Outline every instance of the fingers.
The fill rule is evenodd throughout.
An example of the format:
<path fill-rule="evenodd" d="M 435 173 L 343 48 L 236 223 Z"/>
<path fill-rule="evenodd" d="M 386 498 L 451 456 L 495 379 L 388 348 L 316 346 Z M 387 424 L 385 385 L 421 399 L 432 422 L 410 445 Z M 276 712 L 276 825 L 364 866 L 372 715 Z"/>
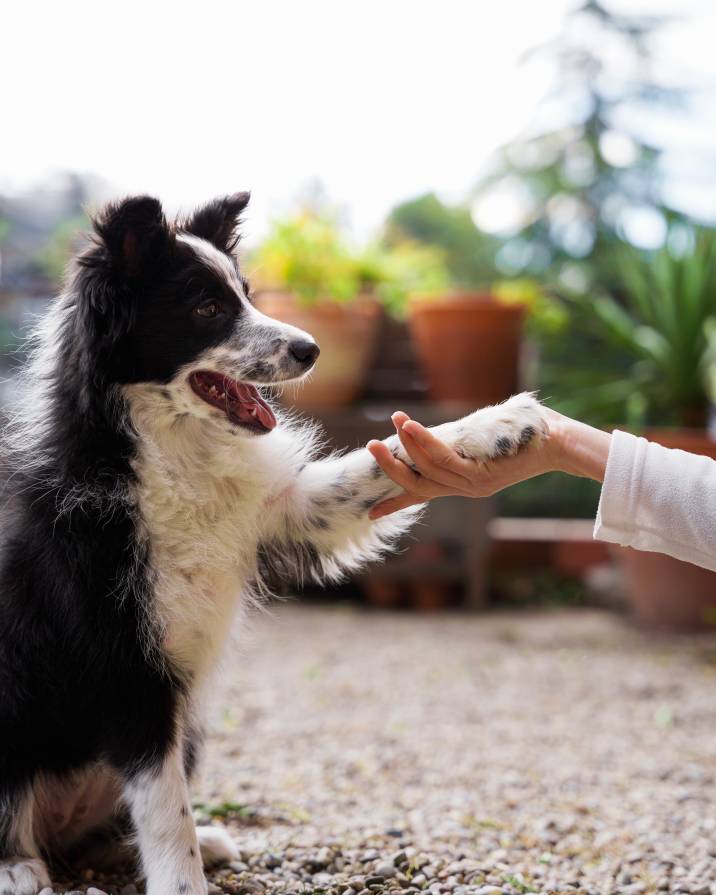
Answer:
<path fill-rule="evenodd" d="M 422 451 L 429 461 L 451 472 L 464 478 L 469 479 L 474 472 L 474 461 L 461 457 L 456 451 L 443 441 L 433 435 L 431 431 L 412 419 L 408 419 L 403 425 L 402 429 Z"/>
<path fill-rule="evenodd" d="M 401 461 L 395 458 L 386 445 L 380 441 L 372 440 L 367 444 L 367 448 L 383 471 L 389 478 L 405 490 L 410 491 L 414 490 L 420 481 L 420 477 Z"/>
<path fill-rule="evenodd" d="M 424 498 L 422 499 L 406 493 L 382 502 L 378 504 L 369 511 L 369 519 L 375 520 L 410 506 L 417 505 L 424 503 Z"/>
<path fill-rule="evenodd" d="M 406 413 L 402 411 L 396 411 L 391 415 L 391 419 L 397 429 L 401 428 L 407 421 L 410 421 L 410 417 Z"/>
<path fill-rule="evenodd" d="M 409 420 L 402 428 L 398 429 L 398 434 L 402 444 L 414 464 L 423 477 L 450 489 L 462 489 L 466 487 L 465 477 L 452 471 L 446 461 L 446 454 L 454 454 L 448 446 L 431 436 L 432 441 L 437 442 L 439 448 L 438 453 L 444 459 L 436 462 L 431 457 L 413 438 L 408 428 L 415 421 Z M 462 460 L 455 455 L 457 462 Z"/>

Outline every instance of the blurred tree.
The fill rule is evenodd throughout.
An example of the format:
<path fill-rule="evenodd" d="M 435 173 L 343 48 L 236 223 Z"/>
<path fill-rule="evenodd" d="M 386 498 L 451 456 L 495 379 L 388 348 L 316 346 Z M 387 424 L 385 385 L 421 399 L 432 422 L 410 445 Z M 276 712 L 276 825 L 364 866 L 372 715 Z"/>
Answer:
<path fill-rule="evenodd" d="M 392 247 L 405 241 L 421 243 L 437 247 L 442 250 L 445 263 L 456 286 L 469 287 L 487 286 L 496 278 L 495 257 L 502 241 L 480 231 L 475 224 L 467 206 L 451 206 L 444 204 L 433 192 L 399 204 L 390 212 L 385 228 L 384 241 Z"/>
<path fill-rule="evenodd" d="M 656 248 L 666 234 L 666 212 L 660 193 L 659 148 L 640 134 L 638 127 L 655 114 L 676 109 L 683 99 L 683 91 L 661 84 L 656 76 L 650 47 L 653 35 L 667 20 L 660 17 L 616 14 L 601 0 L 581 0 L 569 15 L 559 38 L 529 53 L 553 64 L 555 86 L 539 109 L 537 122 L 530 133 L 501 149 L 492 172 L 478 184 L 474 195 L 476 223 L 501 233 L 505 239 L 496 260 L 505 273 L 534 274 L 584 291 L 610 271 L 612 246 L 619 237 L 646 248 Z"/>
<path fill-rule="evenodd" d="M 84 235 L 89 228 L 90 222 L 86 212 L 74 214 L 61 220 L 55 227 L 45 244 L 36 253 L 35 260 L 41 269 L 50 279 L 53 283 L 57 283 L 61 280 L 69 259 L 81 246 L 84 239 Z"/>

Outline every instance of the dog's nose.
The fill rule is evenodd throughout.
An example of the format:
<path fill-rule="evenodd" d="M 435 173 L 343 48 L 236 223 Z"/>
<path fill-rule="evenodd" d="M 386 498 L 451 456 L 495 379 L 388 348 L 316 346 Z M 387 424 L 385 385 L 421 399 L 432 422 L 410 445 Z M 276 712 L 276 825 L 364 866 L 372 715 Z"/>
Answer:
<path fill-rule="evenodd" d="M 307 339 L 295 339 L 289 343 L 289 351 L 296 360 L 307 366 L 314 363 L 320 352 L 320 348 L 315 341 Z"/>

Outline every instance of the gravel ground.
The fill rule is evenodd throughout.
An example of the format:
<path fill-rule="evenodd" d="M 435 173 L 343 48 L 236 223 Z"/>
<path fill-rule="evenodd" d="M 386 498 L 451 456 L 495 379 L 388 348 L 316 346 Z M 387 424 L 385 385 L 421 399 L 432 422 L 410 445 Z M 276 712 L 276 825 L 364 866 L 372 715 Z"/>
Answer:
<path fill-rule="evenodd" d="M 227 824 L 239 843 L 242 861 L 210 873 L 210 891 L 254 895 L 419 895 L 492 895 L 539 892 L 716 894 L 716 637 L 656 638 L 641 634 L 613 615 L 594 611 L 475 615 L 399 615 L 286 605 L 254 621 L 250 635 L 229 659 L 215 695 L 204 772 L 196 791 L 198 821 Z M 144 890 L 138 879 L 95 876 L 65 887 L 125 893 Z"/>

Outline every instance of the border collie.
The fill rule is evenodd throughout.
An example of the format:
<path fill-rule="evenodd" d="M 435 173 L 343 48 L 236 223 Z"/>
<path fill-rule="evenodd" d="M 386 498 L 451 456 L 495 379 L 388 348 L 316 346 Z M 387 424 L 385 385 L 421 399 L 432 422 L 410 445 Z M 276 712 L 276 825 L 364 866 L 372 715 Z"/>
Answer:
<path fill-rule="evenodd" d="M 188 786 L 196 763 L 207 682 L 232 624 L 261 592 L 265 573 L 327 581 L 380 555 L 416 518 L 412 510 L 372 523 L 367 514 L 373 503 L 398 493 L 366 450 L 320 458 L 315 430 L 279 414 L 262 395 L 259 388 L 300 378 L 314 365 L 320 350 L 309 334 L 260 314 L 249 302 L 248 286 L 235 257 L 238 224 L 249 194 L 240 193 L 208 204 L 185 220 L 169 225 L 157 200 L 138 196 L 108 206 L 94 222 L 93 239 L 70 267 L 65 290 L 39 325 L 34 352 L 22 376 L 18 406 L 4 433 L 0 575 L 0 894 L 31 895 L 50 884 L 46 860 L 79 848 L 90 834 L 119 826 L 134 836 L 150 895 L 200 895 L 207 891 L 202 862 L 234 858 L 237 848 L 222 828 L 193 826 Z M 466 456 L 483 459 L 514 451 L 546 431 L 538 403 L 525 394 L 441 428 L 439 433 Z"/>

